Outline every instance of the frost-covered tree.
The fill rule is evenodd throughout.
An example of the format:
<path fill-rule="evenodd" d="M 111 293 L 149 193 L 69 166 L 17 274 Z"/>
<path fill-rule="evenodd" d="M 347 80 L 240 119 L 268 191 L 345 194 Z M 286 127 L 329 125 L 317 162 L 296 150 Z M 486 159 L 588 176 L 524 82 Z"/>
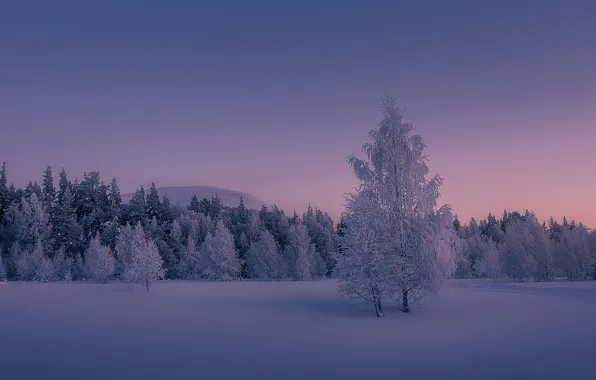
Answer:
<path fill-rule="evenodd" d="M 146 197 L 145 208 L 145 214 L 148 219 L 157 218 L 161 219 L 161 215 L 162 207 L 161 201 L 155 183 L 152 183 L 148 193 Z"/>
<path fill-rule="evenodd" d="M 43 256 L 37 266 L 36 276 L 39 281 L 47 283 L 47 282 L 51 282 L 56 280 L 56 269 L 52 260 L 48 256 Z"/>
<path fill-rule="evenodd" d="M 140 234 L 140 231 L 136 231 L 128 222 L 126 225 L 121 227 L 116 237 L 115 252 L 116 259 L 115 263 L 116 267 L 116 274 L 120 279 L 124 280 L 132 262 L 133 252 L 133 248 L 132 246 L 135 233 Z M 142 236 L 144 239 L 144 231 Z"/>
<path fill-rule="evenodd" d="M 529 249 L 529 254 L 533 259 L 536 265 L 533 275 L 534 281 L 552 281 L 555 275 L 554 260 L 552 252 L 552 244 L 545 227 L 539 223 L 535 215 L 532 213 L 527 212 L 524 221 L 526 225 L 527 231 L 531 238 L 531 243 Z"/>
<path fill-rule="evenodd" d="M 482 257 L 475 261 L 474 268 L 475 272 L 480 276 L 484 276 L 496 282 L 498 282 L 502 277 L 503 267 L 503 263 L 500 256 L 500 253 L 494 241 L 484 238 L 485 248 Z"/>
<path fill-rule="evenodd" d="M 529 231 L 527 223 L 522 220 L 512 222 L 508 225 L 500 249 L 504 267 L 504 273 L 516 282 L 526 281 L 531 278 L 536 270 L 536 262 L 530 253 L 534 245 L 534 241 Z"/>
<path fill-rule="evenodd" d="M 283 255 L 287 265 L 290 277 L 296 280 L 310 280 L 310 279 L 324 276 L 326 270 L 325 265 L 321 257 L 317 254 L 315 245 L 312 243 L 306 227 L 302 224 L 289 226 L 287 237 L 287 243 L 283 252 Z"/>
<path fill-rule="evenodd" d="M 89 279 L 100 281 L 103 283 L 107 283 L 113 276 L 115 271 L 115 260 L 113 255 L 109 248 L 101 244 L 99 235 L 97 235 L 91 240 L 90 244 L 85 253 L 85 270 Z"/>
<path fill-rule="evenodd" d="M 18 279 L 21 281 L 32 281 L 39 280 L 39 270 L 42 260 L 44 257 L 44 253 L 41 240 L 38 240 L 31 250 L 21 249 L 19 243 L 14 243 L 11 254 L 16 260 L 16 268 Z"/>
<path fill-rule="evenodd" d="M 218 221 L 214 233 L 208 235 L 205 241 L 201 246 L 200 251 L 200 259 L 202 262 L 204 276 L 210 279 L 228 281 L 238 278 L 242 264 L 238 256 L 232 235 L 222 220 Z"/>
<path fill-rule="evenodd" d="M 409 297 L 420 298 L 429 291 L 436 290 L 442 279 L 450 275 L 456 261 L 455 240 L 450 230 L 454 230 L 452 217 L 449 209 L 445 206 L 438 208 L 439 189 L 443 179 L 438 175 L 430 178 L 425 147 L 422 137 L 411 134 L 414 126 L 404 120 L 402 109 L 397 107 L 393 98 L 386 96 L 382 102 L 383 118 L 376 129 L 371 130 L 369 136 L 372 141 L 362 147 L 367 159 L 360 159 L 353 155 L 348 160 L 360 182 L 360 190 L 372 193 L 384 212 L 384 223 L 390 228 L 392 265 L 393 276 L 392 281 L 396 296 L 402 303 L 402 308 L 405 312 L 409 311 Z"/>
<path fill-rule="evenodd" d="M 16 238 L 20 245 L 23 249 L 30 250 L 40 241 L 43 251 L 51 248 L 50 242 L 51 234 L 51 228 L 49 216 L 44 210 L 43 205 L 34 191 L 29 198 L 22 198 L 20 210 L 15 217 Z"/>
<path fill-rule="evenodd" d="M 178 273 L 179 277 L 184 279 L 195 280 L 201 278 L 200 252 L 198 248 L 194 236 L 189 236 L 186 243 L 182 249 L 180 260 L 178 266 Z"/>
<path fill-rule="evenodd" d="M 554 237 L 553 250 L 554 260 L 560 275 L 564 276 L 568 281 L 581 281 L 593 277 L 593 272 L 595 260 L 588 242 L 588 231 L 582 226 L 564 225 L 557 225 L 551 229 L 558 229 Z"/>
<path fill-rule="evenodd" d="M 52 260 L 56 273 L 56 278 L 59 280 L 63 280 L 67 282 L 71 281 L 73 275 L 73 271 L 74 259 L 71 257 L 66 257 L 65 250 L 62 246 L 54 256 Z"/>
<path fill-rule="evenodd" d="M 252 278 L 269 281 L 272 280 L 279 280 L 285 277 L 286 271 L 285 264 L 280 254 L 278 246 L 272 234 L 267 230 L 263 230 L 258 239 L 252 242 L 247 254 L 247 273 Z"/>
<path fill-rule="evenodd" d="M 163 262 L 157 246 L 153 240 L 145 239 L 140 246 L 136 244 L 133 245 L 134 249 L 132 260 L 132 264 L 129 271 L 129 279 L 142 284 L 146 287 L 146 291 L 149 292 L 150 285 L 155 281 L 164 277 L 165 272 L 163 268 Z"/>
<path fill-rule="evenodd" d="M 354 298 L 361 298 L 373 304 L 377 317 L 383 316 L 382 305 L 383 300 L 394 295 L 395 291 L 391 281 L 393 274 L 390 270 L 393 258 L 389 249 L 391 237 L 389 227 L 384 223 L 385 219 L 384 212 L 371 192 L 362 191 L 347 196 L 346 208 L 342 217 L 343 226 L 341 235 L 339 239 L 339 249 L 336 258 L 337 263 L 333 271 L 339 282 L 339 294 Z"/>

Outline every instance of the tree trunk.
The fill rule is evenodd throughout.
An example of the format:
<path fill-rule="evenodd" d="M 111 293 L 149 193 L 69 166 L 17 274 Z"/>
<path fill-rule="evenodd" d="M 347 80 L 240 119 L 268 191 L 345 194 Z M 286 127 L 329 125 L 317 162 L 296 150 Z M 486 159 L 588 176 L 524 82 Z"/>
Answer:
<path fill-rule="evenodd" d="M 384 315 L 383 311 L 382 313 L 382 308 L 380 300 L 375 300 L 374 304 L 375 308 L 376 316 L 379 317 L 383 317 Z"/>
<path fill-rule="evenodd" d="M 404 313 L 408 313 L 410 310 L 409 311 L 408 294 L 408 290 L 402 290 L 402 310 Z"/>
<path fill-rule="evenodd" d="M 382 310 L 382 306 L 380 293 L 377 287 L 373 285 L 372 291 L 373 299 L 373 303 L 375 307 L 376 316 L 379 317 L 385 316 Z"/>

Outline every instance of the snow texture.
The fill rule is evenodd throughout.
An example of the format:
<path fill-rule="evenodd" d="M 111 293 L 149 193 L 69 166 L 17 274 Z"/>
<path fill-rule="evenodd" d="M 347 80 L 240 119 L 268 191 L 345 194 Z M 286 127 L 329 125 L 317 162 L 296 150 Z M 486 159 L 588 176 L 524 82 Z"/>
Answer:
<path fill-rule="evenodd" d="M 59 378 L 64 379 L 188 379 L 200 377 L 206 379 L 362 379 L 382 378 L 423 379 L 524 379 L 596 379 L 596 330 L 592 327 L 596 316 L 596 283 L 494 284 L 489 280 L 456 280 L 437 297 L 427 297 L 409 314 L 400 313 L 394 305 L 386 305 L 387 317 L 380 319 L 370 317 L 370 304 L 337 297 L 337 285 L 331 281 L 295 282 L 157 282 L 150 293 L 128 291 L 123 283 L 102 284 L 84 283 L 0 283 L 0 323 L 2 378 L 11 379 Z"/>

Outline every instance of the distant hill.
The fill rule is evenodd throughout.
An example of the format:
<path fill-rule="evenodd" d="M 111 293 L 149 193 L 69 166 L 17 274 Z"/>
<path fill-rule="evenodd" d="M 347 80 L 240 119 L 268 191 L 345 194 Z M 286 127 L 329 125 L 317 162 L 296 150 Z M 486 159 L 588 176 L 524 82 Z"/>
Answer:
<path fill-rule="evenodd" d="M 165 194 L 170 200 L 171 204 L 178 203 L 183 206 L 188 205 L 193 195 L 197 196 L 199 200 L 205 197 L 209 199 L 217 194 L 223 204 L 227 206 L 235 206 L 239 204 L 240 198 L 243 195 L 245 206 L 250 209 L 259 209 L 266 203 L 249 194 L 237 191 L 210 186 L 172 186 L 168 187 L 157 187 L 161 199 Z M 128 193 L 122 195 L 123 202 L 128 203 L 132 197 L 134 193 Z"/>

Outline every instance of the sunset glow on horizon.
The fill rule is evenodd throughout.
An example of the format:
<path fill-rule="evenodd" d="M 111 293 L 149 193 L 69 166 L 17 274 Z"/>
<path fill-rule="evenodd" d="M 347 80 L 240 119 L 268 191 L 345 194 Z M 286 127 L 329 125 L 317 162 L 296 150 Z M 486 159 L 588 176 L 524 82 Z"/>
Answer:
<path fill-rule="evenodd" d="M 53 166 L 56 184 L 58 169 L 63 166 L 73 179 L 96 169 L 107 182 L 115 175 L 123 193 L 141 186 L 210 185 L 249 193 L 270 204 L 276 203 L 290 215 L 294 209 L 301 213 L 309 203 L 326 211 L 337 221 L 344 202 L 343 195 L 357 184 L 345 158 L 352 153 L 362 156 L 360 148 L 381 117 L 379 102 L 385 90 L 394 97 L 427 145 L 431 171 L 444 177 L 441 201 L 450 204 L 462 222 L 485 218 L 490 211 L 499 218 L 504 211 L 534 211 L 540 221 L 566 217 L 596 229 L 596 5 L 595 1 L 527 1 L 491 2 L 387 2 L 368 8 L 349 2 L 279 4 L 273 1 L 237 2 L 232 9 L 223 5 L 179 2 L 164 9 L 159 1 L 130 2 L 115 9 L 102 3 L 91 5 L 72 1 L 40 2 L 34 7 L 15 1 L 0 12 L 0 129 L 0 162 L 7 161 L 8 181 L 24 187 L 30 179 L 39 181 L 47 164 Z"/>

